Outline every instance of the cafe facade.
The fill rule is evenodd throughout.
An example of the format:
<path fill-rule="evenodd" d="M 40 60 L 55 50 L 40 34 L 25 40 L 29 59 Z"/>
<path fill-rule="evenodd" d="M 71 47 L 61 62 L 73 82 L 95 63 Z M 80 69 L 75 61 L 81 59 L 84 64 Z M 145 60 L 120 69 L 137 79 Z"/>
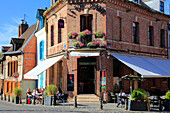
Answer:
<path fill-rule="evenodd" d="M 34 75 L 38 74 L 47 69 L 47 85 L 54 84 L 59 87 L 71 97 L 81 94 L 95 94 L 100 97 L 102 91 L 108 94 L 114 91 L 115 84 L 118 85 L 119 89 L 124 89 L 126 93 L 129 93 L 130 82 L 120 80 L 121 76 L 132 74 L 144 77 L 146 80 L 142 82 L 133 81 L 133 89 L 141 88 L 148 90 L 153 90 L 158 89 L 162 91 L 167 91 L 169 88 L 169 77 L 170 73 L 167 67 L 170 63 L 168 59 L 167 42 L 168 38 L 167 34 L 168 28 L 169 16 L 161 13 L 152 11 L 150 8 L 144 5 L 135 3 L 133 1 L 115 0 L 97 0 L 93 1 L 83 0 L 60 0 L 58 1 L 52 1 L 51 7 L 43 14 L 46 19 L 47 45 L 47 58 L 41 65 L 36 67 Z M 87 46 L 89 42 L 93 42 L 100 43 L 99 46 L 91 47 Z M 99 31 L 104 32 L 104 36 L 99 38 L 94 34 Z M 79 34 L 87 29 L 90 35 L 83 36 Z M 78 47 L 72 46 L 79 41 L 79 42 L 83 43 L 82 47 Z M 80 35 L 73 37 L 69 37 L 68 34 L 72 33 L 75 32 Z M 162 63 L 166 65 L 161 68 L 157 62 Z"/>

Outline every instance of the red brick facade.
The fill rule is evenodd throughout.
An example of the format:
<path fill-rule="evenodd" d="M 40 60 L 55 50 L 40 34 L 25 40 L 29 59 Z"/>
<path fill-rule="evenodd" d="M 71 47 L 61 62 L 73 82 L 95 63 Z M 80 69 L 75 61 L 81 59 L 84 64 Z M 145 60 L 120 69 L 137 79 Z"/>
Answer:
<path fill-rule="evenodd" d="M 93 14 L 92 29 L 93 34 L 98 31 L 102 31 L 106 33 L 106 36 L 102 39 L 95 39 L 93 35 L 93 40 L 98 40 L 106 45 L 107 50 L 99 49 L 93 51 L 99 51 L 105 54 L 100 54 L 100 56 L 92 57 L 96 59 L 95 91 L 96 95 L 100 95 L 100 70 L 106 70 L 106 92 L 113 92 L 114 83 L 113 79 L 115 76 L 113 73 L 113 61 L 114 57 L 107 58 L 106 52 L 112 51 L 114 52 L 118 52 L 155 57 L 160 57 L 167 58 L 167 34 L 165 37 L 165 48 L 160 48 L 160 30 L 162 29 L 167 30 L 167 24 L 170 18 L 169 16 L 158 13 L 154 13 L 145 9 L 141 6 L 133 4 L 129 2 L 124 2 L 120 0 L 114 0 L 106 2 L 96 2 L 92 4 L 96 7 L 103 8 L 104 12 L 98 9 L 92 9 L 95 7 L 89 8 L 92 6 L 88 3 L 80 3 L 76 1 L 68 1 L 68 3 L 61 1 L 57 2 L 54 6 L 45 12 L 45 15 L 48 21 L 48 42 L 47 51 L 48 57 L 51 57 L 63 54 L 68 58 L 62 58 L 62 89 L 64 92 L 68 92 L 71 96 L 78 94 L 78 69 L 79 71 L 78 62 L 78 58 L 87 58 L 83 57 L 70 56 L 70 52 L 75 51 L 82 52 L 91 50 L 87 49 L 82 49 L 84 48 L 78 50 L 74 49 L 70 50 L 70 47 L 72 47 L 72 43 L 76 41 L 76 39 L 72 39 L 72 40 L 67 37 L 67 34 L 72 31 L 75 32 L 80 32 L 80 15 L 84 15 L 85 11 L 81 6 L 83 4 L 88 10 L 88 14 Z M 133 41 L 133 22 L 137 22 L 139 25 L 139 44 L 135 44 Z M 67 91 L 67 74 L 74 74 L 74 92 L 70 92 Z M 132 74 L 136 73 L 133 70 L 121 63 L 120 64 L 119 68 L 120 72 L 119 77 L 123 76 L 127 74 Z M 65 26 L 62 30 L 62 42 L 58 44 L 58 19 L 62 19 L 65 21 L 64 26 Z M 148 29 L 149 26 L 153 26 L 154 32 L 154 46 L 149 46 Z M 160 79 L 157 79 L 155 87 L 162 90 L 167 91 L 168 87 L 168 82 L 160 82 Z M 59 85 L 58 74 L 58 62 L 54 66 L 54 80 L 57 81 L 53 83 L 56 85 Z M 50 67 L 47 71 L 47 86 L 52 83 L 52 74 L 51 76 L 52 70 Z M 51 47 L 51 28 L 52 24 L 54 27 L 54 46 Z M 142 83 L 140 87 L 145 89 L 150 90 L 152 86 L 147 87 L 148 79 Z M 123 85 L 125 91 L 129 94 L 129 81 L 124 81 Z M 66 49 L 66 52 L 61 51 Z M 76 9 L 81 7 L 83 9 Z M 99 67 L 101 62 L 101 68 Z"/>

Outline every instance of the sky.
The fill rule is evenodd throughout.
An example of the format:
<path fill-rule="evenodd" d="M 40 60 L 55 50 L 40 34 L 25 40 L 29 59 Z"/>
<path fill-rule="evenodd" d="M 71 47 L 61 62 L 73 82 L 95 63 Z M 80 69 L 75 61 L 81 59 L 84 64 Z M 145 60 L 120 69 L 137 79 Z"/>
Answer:
<path fill-rule="evenodd" d="M 49 8 L 50 6 L 50 1 L 52 0 L 1 0 L 0 7 L 0 15 L 1 13 L 0 20 L 0 52 L 1 50 L 1 46 L 9 46 L 10 44 L 10 39 L 13 38 L 17 38 L 18 32 L 18 27 L 20 23 L 21 25 L 21 20 L 24 19 L 24 15 L 26 15 L 25 18 L 25 20 L 29 25 L 30 26 L 36 23 L 36 17 L 37 9 L 41 9 L 41 8 L 45 9 L 45 7 Z M 165 14 L 169 14 L 169 8 L 170 0 L 166 0 L 165 5 Z"/>

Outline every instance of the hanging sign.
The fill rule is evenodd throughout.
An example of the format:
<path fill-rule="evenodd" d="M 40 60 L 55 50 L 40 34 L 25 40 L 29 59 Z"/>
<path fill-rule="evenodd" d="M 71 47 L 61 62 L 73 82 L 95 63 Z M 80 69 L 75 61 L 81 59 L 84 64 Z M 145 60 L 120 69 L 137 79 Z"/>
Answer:
<path fill-rule="evenodd" d="M 74 74 L 67 74 L 67 91 L 74 91 Z"/>
<path fill-rule="evenodd" d="M 13 73 L 13 77 L 16 78 L 20 77 L 19 76 L 19 74 L 20 73 L 17 72 Z"/>
<path fill-rule="evenodd" d="M 64 28 L 64 20 L 63 19 L 59 19 L 58 22 L 58 28 Z"/>

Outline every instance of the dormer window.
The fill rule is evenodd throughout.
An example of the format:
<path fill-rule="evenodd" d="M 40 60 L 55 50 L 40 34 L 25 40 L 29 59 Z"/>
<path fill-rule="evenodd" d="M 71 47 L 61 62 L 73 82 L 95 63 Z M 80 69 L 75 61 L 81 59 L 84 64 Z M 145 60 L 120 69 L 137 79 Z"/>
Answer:
<path fill-rule="evenodd" d="M 164 2 L 160 1 L 160 12 L 164 12 Z"/>
<path fill-rule="evenodd" d="M 133 0 L 134 2 L 139 3 L 139 0 Z"/>

